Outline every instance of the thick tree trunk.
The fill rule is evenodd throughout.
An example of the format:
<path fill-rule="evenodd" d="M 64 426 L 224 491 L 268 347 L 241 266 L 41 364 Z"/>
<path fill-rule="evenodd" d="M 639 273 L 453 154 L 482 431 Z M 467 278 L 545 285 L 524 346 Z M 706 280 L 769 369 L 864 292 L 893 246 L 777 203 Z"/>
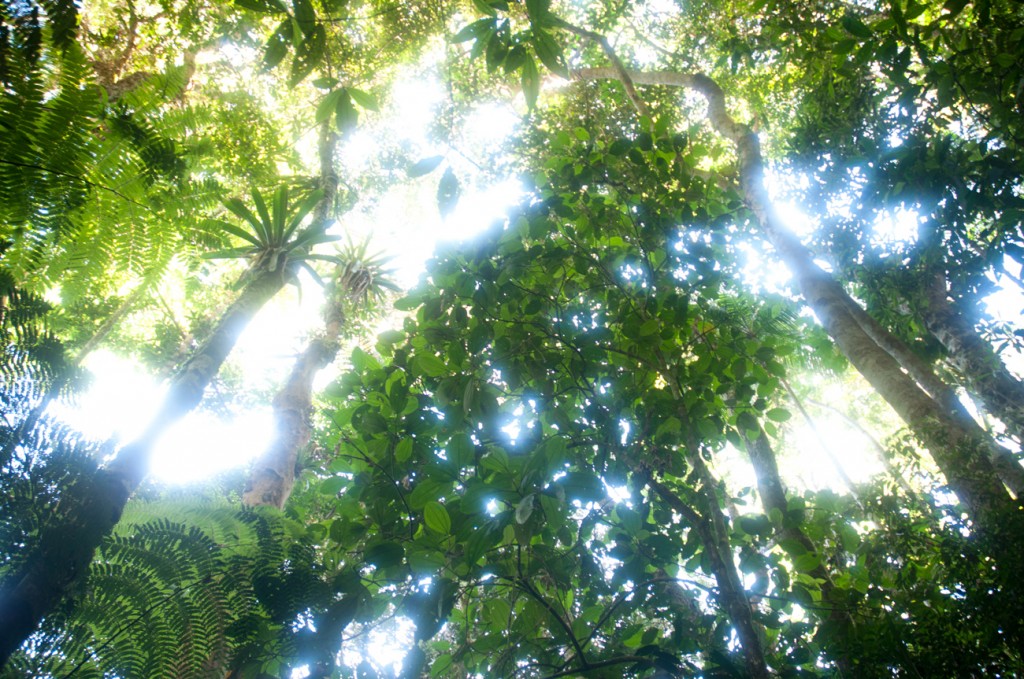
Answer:
<path fill-rule="evenodd" d="M 697 91 L 708 99 L 708 117 L 713 127 L 736 145 L 742 193 L 765 234 L 794 276 L 806 301 L 842 352 L 929 449 L 951 488 L 968 509 L 977 527 L 991 539 L 991 545 L 1010 563 L 1020 561 L 1009 540 L 999 540 L 1005 534 L 1019 535 L 1024 516 L 1018 503 L 1009 497 L 989 457 L 991 440 L 979 426 L 953 421 L 946 409 L 932 398 L 903 370 L 898 362 L 866 333 L 851 310 L 856 304 L 834 278 L 820 268 L 809 251 L 782 223 L 768 198 L 763 177 L 764 170 L 757 136 L 748 127 L 733 120 L 726 111 L 724 93 L 713 80 L 701 74 L 682 74 L 674 72 L 630 72 L 627 76 L 633 83 L 681 87 Z M 573 76 L 587 79 L 621 79 L 621 71 L 611 68 L 576 70 Z"/>
<path fill-rule="evenodd" d="M 172 381 L 160 411 L 140 438 L 119 451 L 115 459 L 81 487 L 68 489 L 62 504 L 61 521 L 41 535 L 38 548 L 22 569 L 8 580 L 0 594 L 0 667 L 88 569 L 96 549 L 117 523 L 127 501 L 147 473 L 153 446 L 166 430 L 199 404 L 205 390 L 234 346 L 241 332 L 257 313 L 284 285 L 285 279 L 281 271 L 262 270 L 256 274 L 221 318 L 213 333 L 185 364 Z"/>
<path fill-rule="evenodd" d="M 942 345 L 947 353 L 949 363 L 962 377 L 965 388 L 974 396 L 988 413 L 1003 422 L 1008 433 L 1018 440 L 1024 442 L 1024 384 L 1011 373 L 989 344 L 979 336 L 970 320 L 962 315 L 947 296 L 945 278 L 939 275 L 928 291 L 928 301 L 921 313 L 928 329 Z"/>
<path fill-rule="evenodd" d="M 903 342 L 880 324 L 852 299 L 848 297 L 847 308 L 862 330 L 880 347 L 892 356 L 915 382 L 945 410 L 949 418 L 966 431 L 974 432 L 976 437 L 984 444 L 983 452 L 988 456 L 1000 479 L 1018 498 L 1024 497 L 1024 469 L 1010 451 L 996 442 L 982 430 L 966 409 L 953 388 L 938 377 L 927 363 L 917 355 Z"/>

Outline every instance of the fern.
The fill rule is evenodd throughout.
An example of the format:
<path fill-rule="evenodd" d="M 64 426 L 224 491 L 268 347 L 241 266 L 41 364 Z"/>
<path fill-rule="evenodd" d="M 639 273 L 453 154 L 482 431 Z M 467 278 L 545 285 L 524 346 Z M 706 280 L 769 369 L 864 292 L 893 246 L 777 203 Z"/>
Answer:
<path fill-rule="evenodd" d="M 312 545 L 291 535 L 297 529 L 281 514 L 256 512 L 188 495 L 170 500 L 131 503 L 115 534 L 101 547 L 80 597 L 50 619 L 11 662 L 11 670 L 28 675 L 74 677 L 104 676 L 185 678 L 222 676 L 242 665 L 277 664 L 297 653 L 293 625 L 302 612 L 330 599 L 329 588 Z"/>

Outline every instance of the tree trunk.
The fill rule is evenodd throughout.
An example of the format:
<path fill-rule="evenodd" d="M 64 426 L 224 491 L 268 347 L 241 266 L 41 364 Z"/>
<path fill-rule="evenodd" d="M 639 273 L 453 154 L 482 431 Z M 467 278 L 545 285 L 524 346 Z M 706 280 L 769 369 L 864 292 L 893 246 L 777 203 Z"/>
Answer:
<path fill-rule="evenodd" d="M 312 339 L 297 359 L 283 387 L 274 398 L 273 406 L 276 429 L 274 440 L 255 464 L 241 500 L 248 506 L 260 506 L 265 505 L 283 508 L 294 485 L 297 457 L 308 443 L 311 436 L 312 395 L 314 376 L 333 361 L 339 349 L 338 339 L 345 323 L 344 315 L 339 305 L 329 300 L 328 319 L 323 336 Z"/>
<path fill-rule="evenodd" d="M 701 515 L 683 501 L 676 493 L 653 477 L 648 477 L 647 484 L 661 499 L 686 520 L 697 533 L 708 558 L 718 589 L 718 597 L 728 614 L 739 638 L 748 676 L 758 679 L 766 679 L 770 676 L 764 656 L 760 635 L 754 623 L 750 604 L 733 560 L 733 551 L 724 530 L 724 524 L 712 488 L 707 487 L 707 479 L 702 478 L 702 494 L 707 495 L 704 512 L 707 516 Z M 689 460 L 700 459 L 698 455 L 688 455 Z"/>
<path fill-rule="evenodd" d="M 851 310 L 856 304 L 834 278 L 816 264 L 811 253 L 782 223 L 768 198 L 763 178 L 763 166 L 758 137 L 748 127 L 733 120 L 726 111 L 724 93 L 713 80 L 704 75 L 663 72 L 650 73 L 630 71 L 627 76 L 635 83 L 681 87 L 696 90 L 708 99 L 708 118 L 716 130 L 736 145 L 741 188 L 746 201 L 780 257 L 794 275 L 804 298 L 845 356 L 892 407 L 929 449 L 951 488 L 968 509 L 978 529 L 991 539 L 991 545 L 1007 563 L 1020 561 L 1010 540 L 1000 540 L 1003 535 L 1018 535 L 1024 531 L 1009 529 L 1021 526 L 1023 514 L 1007 493 L 988 456 L 991 440 L 979 426 L 954 421 L 947 411 L 902 370 L 900 364 L 865 332 Z M 621 73 L 612 67 L 574 71 L 575 77 L 589 79 L 621 79 Z"/>
<path fill-rule="evenodd" d="M 986 412 L 1000 420 L 1006 427 L 1007 432 L 1019 441 L 1024 443 L 1024 384 L 1011 373 L 989 344 L 979 336 L 969 319 L 961 315 L 953 303 L 948 300 L 944 276 L 938 276 L 927 292 L 928 298 L 927 303 L 921 313 L 927 327 L 948 353 L 948 363 L 961 375 L 967 391 L 976 397 Z"/>
<path fill-rule="evenodd" d="M 243 493 L 243 503 L 249 506 L 274 506 L 282 509 L 294 486 L 296 462 L 299 454 L 311 438 L 312 393 L 313 382 L 317 373 L 333 361 L 339 349 L 338 341 L 345 324 L 342 300 L 337 296 L 346 293 L 335 289 L 336 283 L 328 289 L 325 317 L 326 322 L 322 336 L 312 339 L 296 361 L 283 387 L 274 398 L 275 437 L 272 443 L 256 462 Z M 323 191 L 323 197 L 317 206 L 313 216 L 314 224 L 326 224 L 336 195 L 339 181 L 333 162 L 338 138 L 327 123 L 320 128 L 318 151 L 320 166 L 319 188 Z"/>
<path fill-rule="evenodd" d="M 982 451 L 987 455 L 1000 479 L 1019 499 L 1024 495 L 1024 469 L 1010 451 L 999 444 L 983 431 L 961 402 L 954 389 L 935 374 L 931 367 L 898 338 L 887 330 L 848 296 L 847 308 L 862 330 L 880 347 L 892 356 L 914 381 L 944 409 L 948 417 L 968 432 L 972 432 L 983 446 Z"/>
<path fill-rule="evenodd" d="M 11 576 L 0 594 L 0 667 L 77 581 L 86 574 L 96 549 L 117 523 L 127 501 L 147 473 L 153 446 L 166 430 L 199 404 L 205 390 L 234 346 L 240 334 L 260 309 L 283 287 L 286 280 L 281 270 L 257 272 L 219 321 L 211 336 L 201 345 L 173 379 L 160 411 L 139 439 L 121 449 L 113 461 L 80 487 L 68 489 L 62 503 L 61 522 L 51 527 L 40 536 L 38 548 L 18 573 Z"/>
<path fill-rule="evenodd" d="M 853 670 L 847 650 L 855 647 L 851 640 L 856 631 L 854 621 L 834 584 L 817 547 L 799 525 L 792 523 L 788 516 L 788 503 L 784 486 L 781 480 L 774 452 L 766 434 L 762 429 L 756 438 L 742 436 L 755 476 L 762 505 L 766 513 L 777 510 L 782 514 L 782 525 L 778 533 L 781 538 L 798 543 L 807 551 L 819 555 L 819 564 L 807 574 L 820 581 L 822 601 L 829 609 L 829 615 L 822 621 L 834 625 L 835 632 L 829 637 L 838 640 L 839 652 L 834 655 L 842 676 L 854 677 Z"/>

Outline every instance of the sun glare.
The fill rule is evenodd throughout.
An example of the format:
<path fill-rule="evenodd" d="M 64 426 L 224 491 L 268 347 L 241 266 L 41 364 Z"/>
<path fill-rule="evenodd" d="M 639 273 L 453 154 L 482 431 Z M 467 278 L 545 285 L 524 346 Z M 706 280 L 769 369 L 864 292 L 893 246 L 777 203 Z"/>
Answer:
<path fill-rule="evenodd" d="M 172 428 L 155 446 L 151 469 L 151 478 L 166 483 L 180 484 L 204 480 L 214 474 L 244 465 L 263 450 L 273 433 L 273 422 L 270 409 L 266 407 L 244 411 L 222 419 L 206 411 L 193 412 Z M 92 383 L 75 405 L 59 404 L 52 405 L 51 414 L 91 439 L 100 441 L 112 439 L 123 445 L 134 440 L 156 413 L 166 390 L 134 363 L 105 350 L 99 350 L 88 356 L 85 366 L 92 376 Z"/>

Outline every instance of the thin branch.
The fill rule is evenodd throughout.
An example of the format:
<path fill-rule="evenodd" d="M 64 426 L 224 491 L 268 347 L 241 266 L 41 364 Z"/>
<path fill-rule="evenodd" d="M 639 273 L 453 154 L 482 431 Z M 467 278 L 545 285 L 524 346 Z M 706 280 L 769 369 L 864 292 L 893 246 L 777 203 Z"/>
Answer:
<path fill-rule="evenodd" d="M 641 116 L 650 117 L 648 108 L 636 91 L 632 75 L 625 67 L 623 63 L 605 36 L 601 34 L 579 27 L 559 19 L 555 24 L 574 34 L 593 41 L 598 44 L 611 63 L 615 78 L 621 82 L 631 103 Z M 572 75 L 577 78 L 580 71 L 573 71 Z"/>

